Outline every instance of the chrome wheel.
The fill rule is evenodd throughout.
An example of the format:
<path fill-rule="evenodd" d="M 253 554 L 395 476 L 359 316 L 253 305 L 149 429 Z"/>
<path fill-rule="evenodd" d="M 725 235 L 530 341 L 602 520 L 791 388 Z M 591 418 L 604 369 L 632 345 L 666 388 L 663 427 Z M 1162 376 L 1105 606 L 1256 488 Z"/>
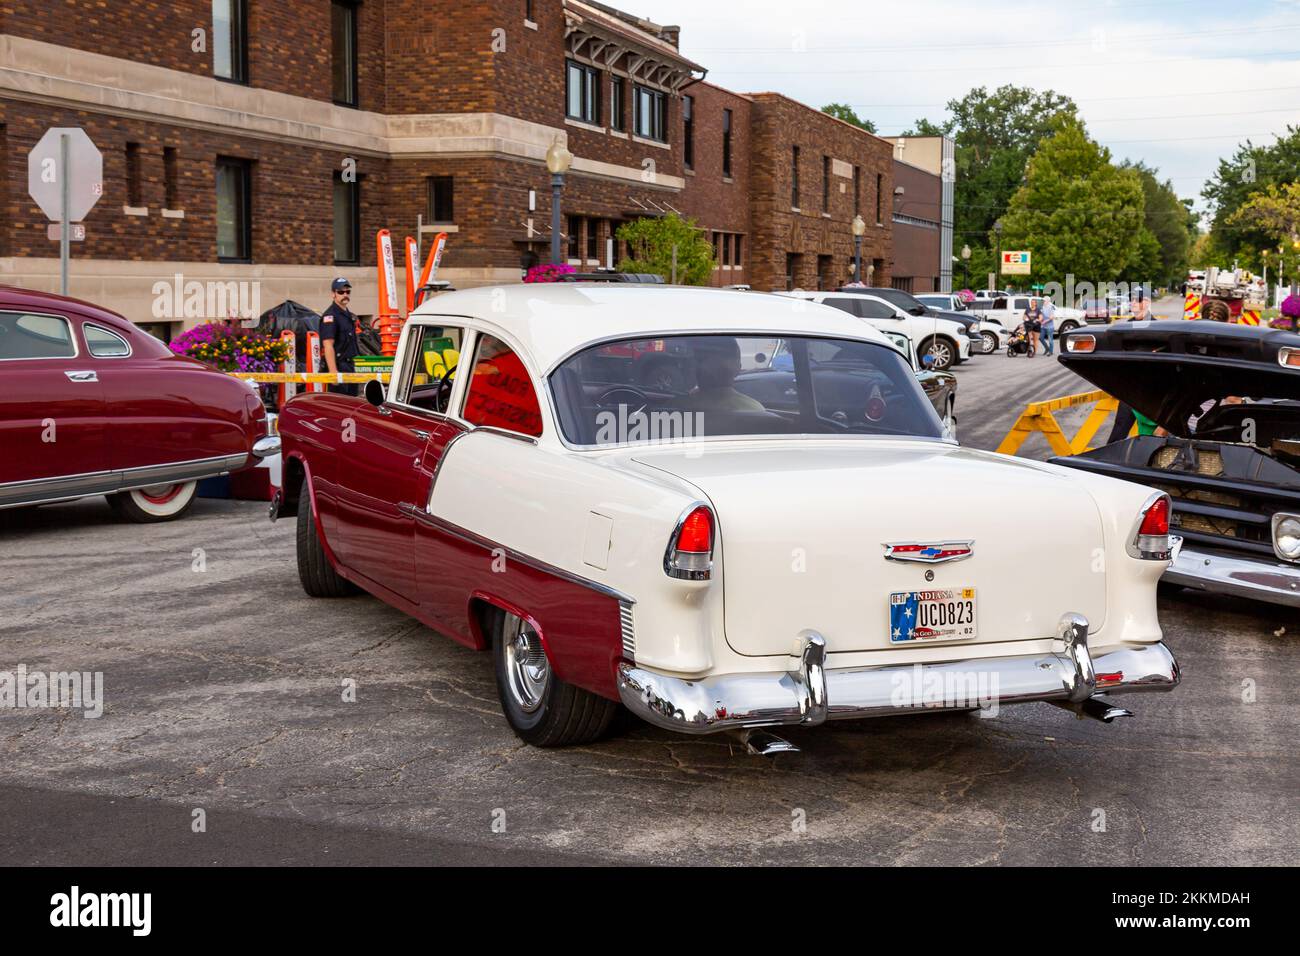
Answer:
<path fill-rule="evenodd" d="M 504 645 L 505 664 L 508 691 L 516 704 L 526 713 L 533 713 L 541 706 L 550 680 L 550 669 L 538 634 L 528 623 L 513 615 L 507 615 Z"/>
<path fill-rule="evenodd" d="M 953 359 L 953 353 L 947 343 L 941 340 L 934 340 L 927 351 L 934 361 L 934 367 L 939 370 L 946 370 L 952 365 Z"/>
<path fill-rule="evenodd" d="M 996 334 L 992 332 L 982 332 L 983 350 L 984 354 L 990 354 L 998 350 L 999 344 L 998 338 Z"/>

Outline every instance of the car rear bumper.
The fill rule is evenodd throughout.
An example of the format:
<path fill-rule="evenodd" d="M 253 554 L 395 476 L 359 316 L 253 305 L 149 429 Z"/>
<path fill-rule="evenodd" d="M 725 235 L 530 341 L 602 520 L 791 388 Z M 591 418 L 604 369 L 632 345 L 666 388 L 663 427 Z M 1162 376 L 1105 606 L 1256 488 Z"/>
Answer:
<path fill-rule="evenodd" d="M 1300 607 L 1300 566 L 1266 558 L 1249 558 L 1206 550 L 1195 550 L 1184 546 L 1176 551 L 1176 558 L 1161 579 L 1165 582 L 1201 590 L 1296 607 Z"/>
<path fill-rule="evenodd" d="M 623 704 L 647 722 L 689 735 L 777 725 L 818 725 L 829 719 L 849 719 L 1042 701 L 1081 705 L 1096 694 L 1171 689 L 1180 681 L 1179 665 L 1164 643 L 1127 646 L 1093 657 L 1087 647 L 1088 622 L 1080 615 L 1064 615 L 1059 628 L 1064 652 L 999 658 L 979 658 L 941 663 L 826 669 L 825 640 L 810 630 L 800 634 L 800 658 L 788 671 L 721 675 L 695 680 L 673 677 L 627 663 L 620 665 L 619 693 Z"/>

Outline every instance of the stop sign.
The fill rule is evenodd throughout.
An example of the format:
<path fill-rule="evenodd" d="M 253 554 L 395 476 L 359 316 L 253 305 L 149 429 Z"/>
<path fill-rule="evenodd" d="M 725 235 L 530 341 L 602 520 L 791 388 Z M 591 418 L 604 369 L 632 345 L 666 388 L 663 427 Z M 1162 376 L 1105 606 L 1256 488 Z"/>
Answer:
<path fill-rule="evenodd" d="M 31 197 L 50 220 L 61 221 L 63 176 L 67 177 L 69 185 L 68 221 L 76 222 L 82 221 L 103 193 L 103 156 L 86 133 L 81 128 L 50 128 L 29 154 L 28 184 Z M 68 135 L 68 170 L 61 170 L 61 136 Z"/>

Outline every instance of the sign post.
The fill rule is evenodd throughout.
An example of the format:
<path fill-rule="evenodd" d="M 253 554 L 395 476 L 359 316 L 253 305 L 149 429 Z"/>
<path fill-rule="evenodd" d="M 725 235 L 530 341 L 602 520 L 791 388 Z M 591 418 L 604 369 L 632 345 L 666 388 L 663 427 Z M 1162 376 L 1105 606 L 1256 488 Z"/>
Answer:
<path fill-rule="evenodd" d="M 30 196 L 51 222 L 58 223 L 60 252 L 60 292 L 68 296 L 69 278 L 70 243 L 74 239 L 72 224 L 81 222 L 103 194 L 103 160 L 101 154 L 84 130 L 77 128 L 50 128 L 28 155 L 28 183 Z M 84 239 L 84 227 L 78 227 L 77 239 Z"/>

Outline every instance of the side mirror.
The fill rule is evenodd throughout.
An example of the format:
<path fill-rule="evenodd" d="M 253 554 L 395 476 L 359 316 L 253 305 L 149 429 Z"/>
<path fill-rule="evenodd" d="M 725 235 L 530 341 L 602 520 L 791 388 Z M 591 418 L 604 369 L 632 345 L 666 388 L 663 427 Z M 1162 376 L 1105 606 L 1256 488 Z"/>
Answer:
<path fill-rule="evenodd" d="M 384 384 L 377 379 L 372 379 L 365 383 L 364 392 L 364 397 L 370 404 L 376 407 L 382 406 L 386 399 L 386 390 Z"/>

